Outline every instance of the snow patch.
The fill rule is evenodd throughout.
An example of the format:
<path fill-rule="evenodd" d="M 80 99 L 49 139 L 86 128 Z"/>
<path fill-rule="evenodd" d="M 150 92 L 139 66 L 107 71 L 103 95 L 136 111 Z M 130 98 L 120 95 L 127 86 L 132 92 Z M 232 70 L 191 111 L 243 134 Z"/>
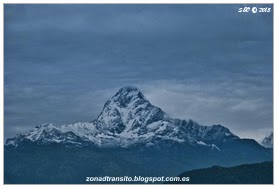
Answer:
<path fill-rule="evenodd" d="M 202 141 L 197 141 L 197 144 L 202 145 L 209 146 L 207 144 Z"/>

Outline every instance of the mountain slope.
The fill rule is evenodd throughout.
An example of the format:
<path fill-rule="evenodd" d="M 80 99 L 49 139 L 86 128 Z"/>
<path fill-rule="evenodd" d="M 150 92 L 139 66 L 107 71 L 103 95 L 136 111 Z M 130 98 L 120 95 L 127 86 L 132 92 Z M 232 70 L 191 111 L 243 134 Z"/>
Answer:
<path fill-rule="evenodd" d="M 266 162 L 254 164 L 246 164 L 233 167 L 225 168 L 227 167 L 214 166 L 209 168 L 203 169 L 199 169 L 186 172 L 182 173 L 179 177 L 190 177 L 190 182 L 172 182 L 178 184 L 178 183 L 199 184 L 273 184 L 273 161 L 270 162 Z"/>

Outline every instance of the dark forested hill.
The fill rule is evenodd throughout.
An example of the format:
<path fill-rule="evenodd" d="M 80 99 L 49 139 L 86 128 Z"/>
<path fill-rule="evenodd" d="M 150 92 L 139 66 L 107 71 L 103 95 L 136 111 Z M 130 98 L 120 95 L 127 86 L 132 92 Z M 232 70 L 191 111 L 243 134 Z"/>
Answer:
<path fill-rule="evenodd" d="M 228 168 L 218 166 L 214 166 L 209 168 L 201 169 L 194 170 L 185 172 L 178 176 L 183 177 L 190 177 L 190 181 L 185 183 L 198 184 L 273 184 L 273 162 L 265 162 L 261 163 L 251 164 L 246 164 Z M 179 181 L 174 183 L 180 183 Z"/>

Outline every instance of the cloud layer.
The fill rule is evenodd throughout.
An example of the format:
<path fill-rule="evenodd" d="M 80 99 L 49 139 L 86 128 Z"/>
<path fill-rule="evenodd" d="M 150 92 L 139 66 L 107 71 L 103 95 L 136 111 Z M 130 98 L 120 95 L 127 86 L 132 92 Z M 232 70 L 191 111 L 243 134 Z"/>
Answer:
<path fill-rule="evenodd" d="M 96 118 L 105 102 L 110 97 L 121 87 L 128 85 L 136 85 L 144 92 L 146 97 L 154 104 L 161 107 L 172 116 L 187 119 L 191 118 L 203 124 L 221 124 L 226 126 L 239 136 L 260 138 L 266 132 L 272 129 L 273 73 L 273 13 L 243 14 L 236 12 L 241 5 L 18 5 L 6 4 L 4 13 L 5 85 L 5 138 L 28 130 L 34 126 L 46 122 L 52 122 L 56 124 L 70 123 L 76 121 L 89 121 Z M 257 7 L 269 6 L 261 4 Z"/>

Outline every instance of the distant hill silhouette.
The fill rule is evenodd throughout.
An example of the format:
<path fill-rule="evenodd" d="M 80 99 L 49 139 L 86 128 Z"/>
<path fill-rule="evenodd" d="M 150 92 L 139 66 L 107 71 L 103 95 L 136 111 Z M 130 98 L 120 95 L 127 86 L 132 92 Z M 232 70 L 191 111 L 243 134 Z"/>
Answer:
<path fill-rule="evenodd" d="M 190 181 L 184 183 L 195 184 L 273 184 L 273 161 L 253 164 L 245 164 L 233 167 L 227 168 L 218 166 L 214 166 L 209 168 L 193 170 L 182 173 L 179 177 L 190 177 Z M 183 183 L 181 182 L 173 182 L 176 183 Z"/>

